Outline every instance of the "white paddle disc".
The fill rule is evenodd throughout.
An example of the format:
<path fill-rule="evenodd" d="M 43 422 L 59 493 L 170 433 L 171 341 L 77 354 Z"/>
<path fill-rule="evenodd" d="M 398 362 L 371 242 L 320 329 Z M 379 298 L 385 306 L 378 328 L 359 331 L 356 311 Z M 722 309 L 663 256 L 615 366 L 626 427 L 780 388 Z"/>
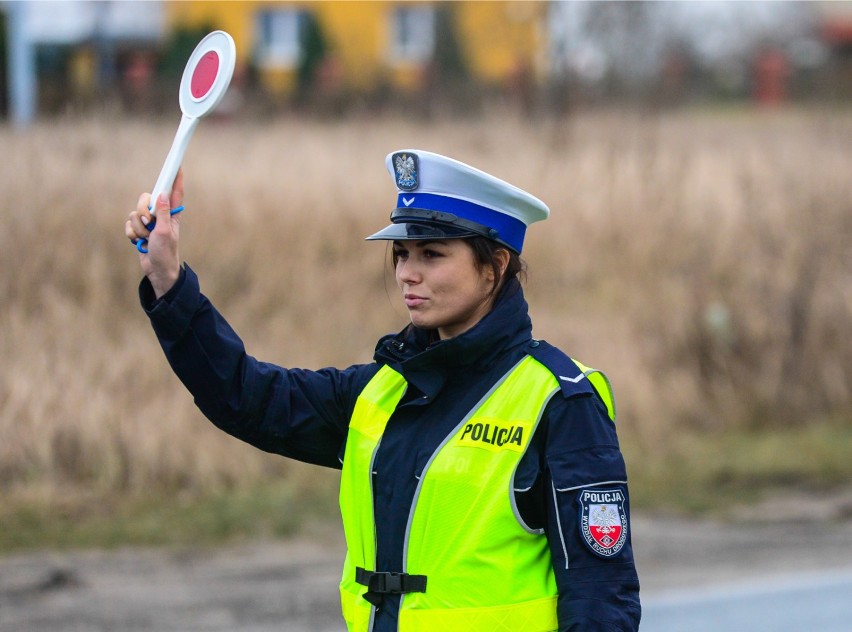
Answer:
<path fill-rule="evenodd" d="M 183 73 L 179 97 L 181 110 L 185 115 L 200 119 L 214 109 L 222 99 L 232 78 L 235 66 L 236 56 L 235 44 L 230 35 L 222 31 L 214 31 L 206 36 L 196 47 L 189 59 Z"/>

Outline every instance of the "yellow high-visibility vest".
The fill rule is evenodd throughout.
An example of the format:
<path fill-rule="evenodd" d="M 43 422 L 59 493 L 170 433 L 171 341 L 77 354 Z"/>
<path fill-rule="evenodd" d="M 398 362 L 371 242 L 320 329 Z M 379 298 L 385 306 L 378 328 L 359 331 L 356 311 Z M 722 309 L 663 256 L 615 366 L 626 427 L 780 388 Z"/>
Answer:
<path fill-rule="evenodd" d="M 521 518 L 514 503 L 513 476 L 549 400 L 561 387 L 550 370 L 530 356 L 525 356 L 455 428 L 436 451 L 421 474 L 407 528 L 403 561 L 405 574 L 426 576 L 426 590 L 401 595 L 399 632 L 545 632 L 557 629 L 557 592 L 547 540 L 541 530 L 530 529 Z M 359 395 L 349 427 L 341 481 L 340 504 L 348 550 L 340 586 L 343 614 L 350 632 L 369 631 L 374 608 L 364 597 L 367 587 L 356 581 L 356 568 L 375 571 L 376 554 L 372 486 L 373 461 L 386 425 L 407 387 L 404 377 L 384 365 Z M 614 408 L 607 382 L 601 394 L 612 416 Z M 587 377 L 598 372 L 578 364 Z"/>

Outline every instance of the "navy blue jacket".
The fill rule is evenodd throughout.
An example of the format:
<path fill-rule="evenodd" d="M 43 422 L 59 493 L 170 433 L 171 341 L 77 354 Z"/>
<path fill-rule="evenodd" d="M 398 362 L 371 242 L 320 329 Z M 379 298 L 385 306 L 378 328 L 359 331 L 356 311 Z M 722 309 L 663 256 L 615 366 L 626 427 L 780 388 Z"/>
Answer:
<path fill-rule="evenodd" d="M 186 266 L 174 288 L 158 301 L 146 279 L 140 284 L 140 298 L 173 370 L 194 397 L 198 407 L 218 428 L 263 450 L 326 467 L 341 468 L 349 420 L 357 397 L 382 364 L 388 364 L 404 376 L 410 388 L 389 421 L 375 460 L 374 487 L 378 571 L 401 572 L 404 535 L 418 476 L 437 446 L 498 379 L 527 354 L 535 356 L 558 376 L 573 378 L 579 372 L 566 356 L 550 345 L 531 339 L 532 326 L 520 285 L 516 280 L 504 286 L 491 312 L 470 330 L 450 340 L 436 341 L 433 333 L 409 326 L 400 333 L 380 339 L 372 363 L 341 369 L 327 368 L 316 371 L 289 369 L 259 361 L 247 354 L 241 340 L 200 290 L 196 275 Z M 602 556 L 582 535 L 583 505 L 578 497 L 584 489 L 622 490 L 625 512 L 629 512 L 625 467 L 614 428 L 602 403 L 585 379 L 578 381 L 562 380 L 562 393 L 551 399 L 514 479 L 518 509 L 529 527 L 544 529 L 549 542 L 559 593 L 558 609 L 559 631 L 635 631 L 640 619 L 639 586 L 629 534 L 618 555 Z M 400 597 L 387 594 L 378 608 L 373 632 L 395 632 Z"/>

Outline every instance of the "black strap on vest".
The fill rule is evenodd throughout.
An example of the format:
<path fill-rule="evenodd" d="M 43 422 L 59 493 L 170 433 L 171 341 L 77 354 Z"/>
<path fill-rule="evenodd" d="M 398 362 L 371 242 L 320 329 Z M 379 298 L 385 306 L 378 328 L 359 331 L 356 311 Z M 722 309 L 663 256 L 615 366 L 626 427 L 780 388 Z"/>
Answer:
<path fill-rule="evenodd" d="M 388 594 L 401 594 L 415 592 L 426 592 L 427 575 L 413 575 L 405 573 L 367 571 L 363 568 L 356 567 L 355 582 L 368 587 L 369 593 Z"/>

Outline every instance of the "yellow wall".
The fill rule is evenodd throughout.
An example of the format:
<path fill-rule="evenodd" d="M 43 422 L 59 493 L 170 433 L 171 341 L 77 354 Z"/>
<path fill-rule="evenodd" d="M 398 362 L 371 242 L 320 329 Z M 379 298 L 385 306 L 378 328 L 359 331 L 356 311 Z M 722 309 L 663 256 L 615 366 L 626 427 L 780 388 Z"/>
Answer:
<path fill-rule="evenodd" d="M 456 28 L 472 74 L 481 79 L 493 82 L 501 82 L 512 76 L 521 64 L 533 68 L 538 60 L 540 47 L 544 45 L 541 30 L 545 16 L 545 4 L 540 2 L 515 1 L 477 1 L 452 3 L 457 5 L 457 21 Z"/>
<path fill-rule="evenodd" d="M 260 10 L 281 6 L 301 7 L 311 11 L 316 16 L 330 52 L 340 67 L 346 86 L 357 89 L 369 89 L 385 78 L 400 88 L 417 89 L 420 76 L 418 67 L 392 65 L 389 57 L 390 23 L 393 10 L 400 5 L 414 3 L 385 1 L 275 1 L 247 0 L 243 2 L 216 2 L 205 0 L 165 2 L 168 22 L 175 26 L 200 26 L 206 24 L 225 30 L 232 35 L 236 43 L 238 64 L 245 65 L 251 61 L 254 44 L 255 14 Z M 456 13 L 456 35 L 470 71 L 475 78 L 489 82 L 503 82 L 512 76 L 520 63 L 533 67 L 543 42 L 540 34 L 546 3 L 538 1 L 472 1 L 460 0 L 450 4 L 425 2 L 417 4 L 444 4 Z M 262 73 L 266 85 L 276 91 L 288 92 L 295 82 L 293 69 Z"/>
<path fill-rule="evenodd" d="M 348 84 L 354 88 L 365 89 L 373 86 L 381 75 L 385 64 L 384 57 L 389 37 L 388 28 L 388 15 L 392 3 L 380 2 L 358 1 L 356 2 L 323 2 L 311 3 L 328 42 L 332 53 L 336 55 L 342 66 Z"/>
<path fill-rule="evenodd" d="M 270 4 L 250 0 L 243 2 L 218 2 L 202 0 L 172 1 L 166 0 L 165 4 L 167 22 L 175 27 L 180 26 L 198 27 L 208 24 L 215 28 L 227 31 L 234 39 L 236 46 L 238 63 L 243 63 L 250 59 L 254 40 L 254 15 L 259 5 Z"/>

